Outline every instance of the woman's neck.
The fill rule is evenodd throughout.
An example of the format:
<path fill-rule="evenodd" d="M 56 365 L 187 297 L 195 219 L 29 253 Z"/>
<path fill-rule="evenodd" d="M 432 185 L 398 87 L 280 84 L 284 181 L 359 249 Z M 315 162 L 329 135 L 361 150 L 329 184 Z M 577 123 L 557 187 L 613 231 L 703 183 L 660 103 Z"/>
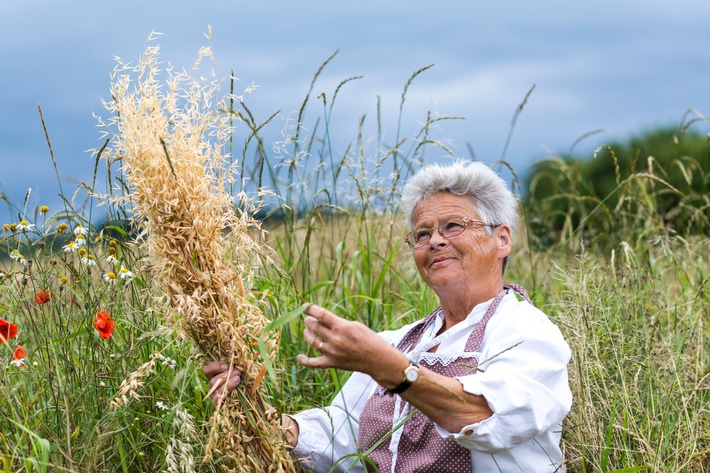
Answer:
<path fill-rule="evenodd" d="M 442 332 L 447 330 L 453 326 L 466 319 L 474 307 L 495 297 L 503 288 L 503 283 L 502 278 L 483 287 L 479 287 L 475 290 L 468 290 L 464 291 L 458 290 L 451 291 L 451 294 L 444 292 L 438 294 L 443 314 L 444 314 L 445 322 Z"/>

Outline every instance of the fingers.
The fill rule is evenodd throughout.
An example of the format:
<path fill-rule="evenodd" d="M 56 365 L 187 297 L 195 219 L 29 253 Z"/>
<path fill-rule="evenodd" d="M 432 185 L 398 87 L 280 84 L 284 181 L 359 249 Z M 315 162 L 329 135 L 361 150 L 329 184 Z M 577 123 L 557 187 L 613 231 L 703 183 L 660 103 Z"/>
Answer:
<path fill-rule="evenodd" d="M 214 361 L 206 364 L 203 368 L 203 372 L 209 380 L 209 389 L 207 396 L 211 398 L 216 405 L 224 398 L 228 396 L 232 391 L 238 387 L 241 382 L 241 371 L 237 369 L 229 370 L 229 364 L 219 361 Z"/>
<path fill-rule="evenodd" d="M 298 354 L 296 358 L 297 362 L 302 365 L 307 367 L 316 368 L 327 368 L 332 366 L 327 362 L 326 357 L 320 356 L 322 357 L 309 357 L 304 354 Z"/>
<path fill-rule="evenodd" d="M 316 319 L 316 321 L 324 327 L 329 328 L 334 321 L 334 319 L 339 319 L 336 315 L 324 308 L 315 304 L 309 304 L 303 311 L 306 315 Z M 305 318 L 308 320 L 308 317 Z"/>
<path fill-rule="evenodd" d="M 228 364 L 221 361 L 213 361 L 208 363 L 203 367 L 203 371 L 206 376 L 210 379 L 217 375 L 222 373 L 228 370 L 229 366 Z"/>
<path fill-rule="evenodd" d="M 304 337 L 307 343 L 317 350 L 321 351 L 322 346 L 331 338 L 338 326 L 344 322 L 341 318 L 326 309 L 315 304 L 310 304 L 304 308 L 303 312 L 306 314 L 304 321 L 306 328 L 304 331 Z"/>
<path fill-rule="evenodd" d="M 322 322 L 329 312 L 321 307 L 311 304 L 304 309 L 304 313 L 307 314 L 304 320 L 305 325 L 304 336 L 305 341 L 314 349 L 318 351 L 321 351 L 330 332 L 330 328 Z M 328 320 L 332 321 L 332 318 Z"/>
<path fill-rule="evenodd" d="M 238 387 L 241 382 L 241 373 L 237 370 L 232 370 L 213 377 L 209 383 L 210 388 L 207 395 L 215 404 L 219 404 L 221 400 L 228 396 Z"/>
<path fill-rule="evenodd" d="M 304 332 L 304 338 L 306 343 L 316 350 L 320 350 L 325 342 L 323 332 L 319 336 L 315 333 L 316 331 L 307 328 Z"/>

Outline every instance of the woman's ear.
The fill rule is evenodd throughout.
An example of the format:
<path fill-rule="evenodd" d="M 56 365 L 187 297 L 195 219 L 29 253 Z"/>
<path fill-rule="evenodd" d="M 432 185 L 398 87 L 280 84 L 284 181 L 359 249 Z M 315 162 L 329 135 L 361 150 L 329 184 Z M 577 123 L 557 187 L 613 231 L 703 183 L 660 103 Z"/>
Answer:
<path fill-rule="evenodd" d="M 511 228 L 507 225 L 503 224 L 496 228 L 496 233 L 495 233 L 498 245 L 499 251 L 499 257 L 504 258 L 510 254 L 512 250 L 512 233 Z"/>

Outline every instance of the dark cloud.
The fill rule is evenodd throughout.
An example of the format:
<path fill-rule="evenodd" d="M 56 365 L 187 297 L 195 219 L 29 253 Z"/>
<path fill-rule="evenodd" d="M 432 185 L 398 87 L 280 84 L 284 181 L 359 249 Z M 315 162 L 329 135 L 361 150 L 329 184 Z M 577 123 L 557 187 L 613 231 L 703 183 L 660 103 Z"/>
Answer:
<path fill-rule="evenodd" d="M 163 58 L 180 67 L 189 67 L 198 48 L 208 43 L 202 34 L 212 25 L 218 75 L 227 78 L 233 69 L 242 89 L 253 81 L 260 87 L 246 99 L 251 109 L 262 121 L 279 108 L 283 112 L 269 133 L 279 140 L 280 128 L 299 107 L 317 67 L 338 48 L 340 53 L 324 71 L 314 93 L 325 92 L 329 100 L 340 81 L 361 74 L 365 78 L 347 84 L 339 93 L 330 131 L 336 148 L 341 151 L 356 138 L 358 116 L 366 115 L 367 131 L 374 136 L 377 96 L 381 100 L 382 124 L 388 140 L 394 140 L 403 86 L 412 72 L 432 62 L 437 65 L 417 78 L 407 96 L 402 123 L 405 133 L 417 128 L 429 109 L 444 115 L 464 115 L 467 120 L 446 122 L 433 132 L 465 156 L 470 143 L 480 160 L 492 162 L 501 156 L 514 110 L 531 86 L 537 86 L 518 122 L 506 157 L 521 171 L 548 151 L 565 150 L 579 135 L 603 127 L 609 131 L 585 142 L 590 150 L 602 140 L 618 137 L 651 125 L 677 122 L 688 107 L 710 114 L 708 98 L 710 37 L 706 32 L 710 6 L 705 0 L 572 2 L 566 1 L 459 2 L 365 1 L 353 3 L 273 1 L 248 3 L 228 1 L 198 3 L 181 1 L 44 2 L 4 2 L 0 14 L 0 55 L 4 67 L 0 79 L 0 184 L 13 202 L 21 201 L 28 187 L 33 187 L 35 202 L 57 204 L 58 185 L 36 108 L 41 104 L 63 182 L 71 189 L 76 180 L 90 181 L 94 166 L 87 149 L 101 146 L 92 113 L 104 114 L 100 99 L 108 99 L 109 77 L 116 55 L 135 63 L 151 30 L 165 33 L 159 40 Z M 0 206 L 0 222 L 10 218 Z M 308 109 L 316 113 L 316 101 Z"/>

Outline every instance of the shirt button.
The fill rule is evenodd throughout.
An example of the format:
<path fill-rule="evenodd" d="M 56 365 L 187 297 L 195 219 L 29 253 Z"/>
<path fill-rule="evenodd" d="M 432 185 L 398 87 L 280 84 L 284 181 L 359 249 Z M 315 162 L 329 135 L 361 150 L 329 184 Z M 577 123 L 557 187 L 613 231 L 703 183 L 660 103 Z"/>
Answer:
<path fill-rule="evenodd" d="M 474 429 L 470 428 L 469 428 L 464 431 L 464 435 L 469 436 L 470 436 L 474 433 Z"/>

